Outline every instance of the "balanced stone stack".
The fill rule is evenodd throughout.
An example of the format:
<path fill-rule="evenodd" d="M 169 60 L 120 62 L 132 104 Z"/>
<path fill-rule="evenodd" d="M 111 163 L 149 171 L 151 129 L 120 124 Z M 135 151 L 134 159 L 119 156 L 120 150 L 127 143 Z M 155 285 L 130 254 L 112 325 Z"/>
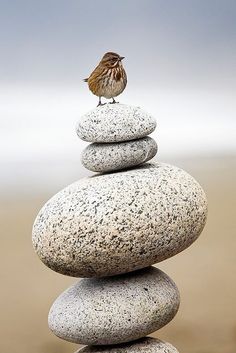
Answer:
<path fill-rule="evenodd" d="M 168 343 L 146 336 L 161 328 L 171 321 L 178 311 L 180 301 L 178 289 L 173 281 L 163 272 L 152 265 L 177 254 L 192 244 L 200 234 L 206 221 L 207 205 L 205 194 L 199 184 L 186 172 L 174 166 L 153 162 L 145 163 L 157 153 L 157 146 L 153 138 L 147 137 L 156 127 L 155 119 L 139 108 L 119 104 L 107 105 L 97 108 L 85 115 L 78 124 L 77 133 L 81 139 L 92 142 L 82 154 L 82 163 L 90 170 L 103 173 L 82 179 L 65 188 L 48 201 L 39 213 L 33 226 L 33 241 L 34 247 L 41 260 L 50 268 L 62 274 L 77 277 L 84 277 L 59 296 L 50 309 L 49 318 L 49 327 L 60 338 L 86 346 L 79 353 L 177 353 L 176 349 Z"/>

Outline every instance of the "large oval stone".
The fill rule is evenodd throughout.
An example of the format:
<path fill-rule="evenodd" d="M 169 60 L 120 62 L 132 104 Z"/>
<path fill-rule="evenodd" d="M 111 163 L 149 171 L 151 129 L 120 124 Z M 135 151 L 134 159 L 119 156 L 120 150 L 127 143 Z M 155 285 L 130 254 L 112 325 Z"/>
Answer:
<path fill-rule="evenodd" d="M 169 343 L 161 341 L 161 340 L 150 337 L 145 337 L 138 340 L 131 342 L 118 345 L 106 346 L 87 346 L 79 350 L 75 353 L 178 353 L 177 349 Z"/>
<path fill-rule="evenodd" d="M 178 253 L 192 244 L 200 234 L 206 221 L 207 205 L 205 194 L 199 184 L 187 173 L 179 168 L 164 164 L 150 163 L 131 170 L 81 179 L 62 190 L 49 200 L 39 213 L 35 221 L 33 229 L 33 243 L 36 251 L 42 261 L 52 269 L 63 274 L 81 277 L 91 277 L 113 275 L 139 269 L 161 261 Z"/>
<path fill-rule="evenodd" d="M 49 327 L 55 334 L 61 338 L 75 343 L 100 345 L 121 343 L 131 341 L 142 337 L 153 332 L 167 324 L 174 317 L 178 310 L 179 306 L 179 293 L 177 288 L 173 281 L 163 272 L 153 267 L 149 267 L 138 271 L 113 277 L 87 279 L 83 279 L 75 284 L 59 296 L 51 307 L 49 314 Z"/>
<path fill-rule="evenodd" d="M 135 107 L 123 104 L 106 104 L 96 108 L 84 115 L 77 124 L 77 135 L 83 140 L 90 142 L 117 142 L 131 140 L 141 138 L 148 135 L 153 132 L 156 126 L 156 120 L 151 116 L 139 107 Z"/>
<path fill-rule="evenodd" d="M 113 143 L 93 143 L 86 147 L 82 154 L 82 164 L 89 170 L 96 172 L 105 172 L 123 169 L 136 166 L 150 160 L 156 155 L 157 151 L 157 145 L 154 139 L 149 137 L 145 137 L 140 139 L 125 142 Z"/>

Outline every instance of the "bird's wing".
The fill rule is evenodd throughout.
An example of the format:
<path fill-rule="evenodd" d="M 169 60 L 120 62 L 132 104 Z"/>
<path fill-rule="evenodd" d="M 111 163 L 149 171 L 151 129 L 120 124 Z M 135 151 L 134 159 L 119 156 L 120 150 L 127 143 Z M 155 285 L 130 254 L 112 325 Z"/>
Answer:
<path fill-rule="evenodd" d="M 107 73 L 108 69 L 104 68 L 102 65 L 98 65 L 90 75 L 88 79 L 88 81 L 98 81 L 102 80 Z"/>

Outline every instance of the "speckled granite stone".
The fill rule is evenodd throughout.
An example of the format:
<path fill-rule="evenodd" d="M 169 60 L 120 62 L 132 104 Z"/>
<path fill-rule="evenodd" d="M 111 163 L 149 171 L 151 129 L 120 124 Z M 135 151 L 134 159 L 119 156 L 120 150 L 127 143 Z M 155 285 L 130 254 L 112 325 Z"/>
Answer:
<path fill-rule="evenodd" d="M 156 126 L 156 122 L 154 118 L 138 107 L 131 106 L 117 103 L 112 105 L 108 104 L 96 108 L 84 115 L 77 124 L 77 135 L 83 140 L 90 142 L 117 142 L 137 139 L 148 135 L 153 132 Z"/>
<path fill-rule="evenodd" d="M 87 346 L 77 351 L 76 353 L 178 353 L 177 349 L 169 343 L 161 341 L 161 340 L 149 337 L 145 337 L 138 340 L 131 342 L 117 345 L 103 346 Z"/>
<path fill-rule="evenodd" d="M 82 279 L 67 290 L 58 297 L 52 306 L 49 313 L 49 327 L 54 333 L 61 338 L 75 343 L 100 345 L 121 343 L 131 341 L 142 337 L 153 332 L 162 327 L 172 320 L 179 308 L 179 293 L 177 288 L 173 281 L 163 272 L 153 267 L 149 267 L 138 271 L 113 277 L 108 277 L 96 279 Z"/>
<path fill-rule="evenodd" d="M 80 277 L 94 277 L 119 274 L 145 267 L 161 261 L 174 255 L 185 249 L 193 243 L 200 234 L 205 224 L 207 211 L 207 203 L 205 195 L 199 184 L 187 173 L 181 169 L 170 165 L 154 163 L 148 163 L 134 169 L 110 174 L 104 174 L 82 179 L 68 186 L 49 200 L 39 213 L 35 221 L 33 229 L 33 242 L 35 250 L 42 261 L 50 268 L 63 274 Z"/>
<path fill-rule="evenodd" d="M 105 172 L 127 168 L 136 166 L 150 160 L 152 158 L 156 155 L 157 151 L 157 146 L 156 141 L 149 137 L 145 137 L 140 139 L 126 142 L 114 143 L 93 143 L 86 147 L 82 154 L 82 164 L 89 170 L 96 172 Z"/>

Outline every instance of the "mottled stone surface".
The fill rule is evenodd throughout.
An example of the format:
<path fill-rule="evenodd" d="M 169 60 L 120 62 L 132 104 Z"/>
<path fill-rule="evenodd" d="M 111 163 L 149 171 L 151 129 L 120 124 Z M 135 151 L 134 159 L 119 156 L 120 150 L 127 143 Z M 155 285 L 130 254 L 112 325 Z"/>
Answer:
<path fill-rule="evenodd" d="M 107 104 L 94 109 L 83 116 L 78 123 L 76 128 L 78 136 L 83 140 L 90 142 L 117 142 L 131 140 L 141 138 L 148 135 L 153 132 L 156 126 L 156 122 L 154 118 L 140 108 L 117 103 L 118 104 Z"/>
<path fill-rule="evenodd" d="M 156 155 L 157 151 L 157 146 L 156 141 L 149 137 L 145 137 L 140 139 L 126 142 L 112 143 L 93 143 L 86 147 L 82 154 L 82 164 L 89 170 L 96 172 L 105 172 L 122 169 L 130 167 L 136 166 L 143 163 L 148 161 Z"/>
<path fill-rule="evenodd" d="M 49 313 L 49 327 L 56 335 L 63 339 L 73 342 L 83 344 L 93 344 L 98 345 L 122 343 L 137 339 L 151 333 L 164 326 L 174 317 L 178 310 L 179 306 L 179 293 L 177 288 L 173 281 L 163 272 L 153 267 L 149 267 L 138 271 L 113 277 L 109 277 L 94 279 L 82 279 L 59 296 L 52 306 Z"/>
<path fill-rule="evenodd" d="M 207 205 L 205 194 L 199 184 L 187 173 L 181 169 L 170 165 L 154 163 L 148 163 L 134 169 L 110 174 L 104 174 L 82 179 L 65 188 L 50 199 L 38 214 L 33 229 L 33 241 L 34 247 L 41 260 L 53 270 L 68 275 L 82 277 L 95 277 L 123 273 L 148 266 L 161 261 L 178 253 L 192 244 L 200 234 L 206 221 Z"/>
<path fill-rule="evenodd" d="M 177 349 L 169 343 L 161 341 L 161 340 L 149 337 L 145 337 L 138 340 L 128 343 L 121 344 L 117 345 L 101 346 L 87 346 L 77 351 L 76 353 L 178 353 Z"/>

